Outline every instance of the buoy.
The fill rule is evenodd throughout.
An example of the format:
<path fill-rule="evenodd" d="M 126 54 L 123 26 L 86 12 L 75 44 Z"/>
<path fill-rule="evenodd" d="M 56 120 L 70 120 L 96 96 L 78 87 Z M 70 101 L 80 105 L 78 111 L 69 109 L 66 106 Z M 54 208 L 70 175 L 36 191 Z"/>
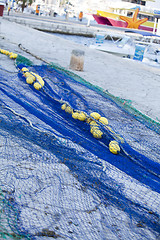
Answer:
<path fill-rule="evenodd" d="M 14 53 L 10 54 L 9 54 L 11 59 L 16 59 L 18 55 Z"/>
<path fill-rule="evenodd" d="M 66 112 L 70 114 L 74 113 L 73 112 L 73 109 L 69 106 L 68 105 L 65 109 L 65 113 Z"/>
<path fill-rule="evenodd" d="M 116 141 L 111 141 L 109 144 L 109 148 L 110 152 L 112 152 L 114 154 L 118 154 L 120 152 L 120 148 L 118 142 Z"/>
<path fill-rule="evenodd" d="M 9 55 L 9 51 L 6 50 L 5 54 L 8 55 Z"/>
<path fill-rule="evenodd" d="M 74 112 L 73 111 L 72 116 L 74 119 L 78 119 L 79 113 L 80 112 Z"/>
<path fill-rule="evenodd" d="M 33 76 L 35 78 L 30 72 L 24 72 L 24 76 L 27 78 L 28 77 L 32 77 Z"/>
<path fill-rule="evenodd" d="M 96 126 L 92 125 L 94 126 L 91 126 L 90 131 L 92 133 L 92 135 L 95 130 L 99 130 L 99 127 L 95 125 Z"/>
<path fill-rule="evenodd" d="M 102 116 L 100 114 L 96 112 L 93 112 L 89 115 L 92 117 L 96 119 L 96 120 L 100 120 L 98 119 Z"/>
<path fill-rule="evenodd" d="M 66 109 L 67 105 L 66 104 L 62 104 L 61 109 L 64 110 Z"/>
<path fill-rule="evenodd" d="M 1 53 L 5 54 L 5 51 L 7 50 L 1 49 Z"/>
<path fill-rule="evenodd" d="M 43 77 L 37 76 L 37 81 L 41 84 L 42 88 L 44 86 L 44 82 L 42 78 Z"/>
<path fill-rule="evenodd" d="M 103 134 L 104 133 L 100 130 L 94 130 L 93 133 L 93 137 L 98 138 L 96 139 L 101 139 Z"/>
<path fill-rule="evenodd" d="M 38 90 L 42 88 L 42 86 L 37 82 L 35 82 L 34 85 L 33 85 L 36 90 Z"/>
<path fill-rule="evenodd" d="M 24 66 L 21 70 L 24 72 L 29 72 L 29 69 L 25 67 Z"/>
<path fill-rule="evenodd" d="M 97 122 L 93 121 L 91 121 L 90 124 L 92 127 L 93 125 L 96 126 L 94 125 L 98 126 Z"/>
<path fill-rule="evenodd" d="M 86 117 L 85 113 L 84 112 L 80 112 L 78 115 L 78 120 L 83 121 L 85 121 Z"/>
<path fill-rule="evenodd" d="M 26 83 L 31 84 L 33 84 L 34 80 L 34 76 L 30 76 L 26 78 Z"/>
<path fill-rule="evenodd" d="M 107 118 L 103 117 L 101 117 L 99 118 L 99 122 L 100 122 L 105 125 L 108 125 L 108 121 Z"/>

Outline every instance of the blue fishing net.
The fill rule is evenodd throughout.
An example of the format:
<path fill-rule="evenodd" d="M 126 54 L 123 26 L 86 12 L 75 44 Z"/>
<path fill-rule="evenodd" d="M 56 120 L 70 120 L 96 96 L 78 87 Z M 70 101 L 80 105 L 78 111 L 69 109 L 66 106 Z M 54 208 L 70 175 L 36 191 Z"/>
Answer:
<path fill-rule="evenodd" d="M 159 123 L 152 125 L 152 120 L 149 125 L 145 118 L 138 118 L 119 106 L 108 96 L 94 87 L 79 81 L 62 70 L 48 65 L 37 66 L 33 65 L 27 66 L 21 63 L 13 67 L 14 71 L 8 71 L 4 64 L 0 69 L 0 167 L 1 171 L 0 180 L 2 201 L 1 208 L 1 218 L 7 219 L 7 224 L 2 224 L 1 236 L 6 238 L 33 239 L 92 239 L 96 240 L 105 239 L 127 239 L 158 239 L 160 230 L 160 207 L 160 148 Z M 100 139 L 94 138 L 90 131 L 90 123 L 73 118 L 72 115 L 61 109 L 63 103 L 69 104 L 72 109 L 85 112 L 88 117 L 91 112 L 96 112 L 107 118 L 109 123 L 108 127 L 98 124 L 104 136 Z M 26 67 L 31 71 L 41 76 L 46 84 L 38 91 L 33 86 L 26 83 L 26 79 L 21 71 L 22 67 Z M 111 154 L 108 143 L 115 139 L 120 144 L 121 152 L 117 155 Z"/>

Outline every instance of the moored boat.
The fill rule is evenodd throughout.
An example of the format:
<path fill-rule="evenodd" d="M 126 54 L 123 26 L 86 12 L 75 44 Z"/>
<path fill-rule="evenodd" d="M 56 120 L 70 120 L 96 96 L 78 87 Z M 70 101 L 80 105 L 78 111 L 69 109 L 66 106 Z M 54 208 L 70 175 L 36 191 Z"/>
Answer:
<path fill-rule="evenodd" d="M 135 13 L 137 10 L 136 19 L 137 21 L 141 21 L 144 19 L 146 19 L 146 21 L 138 26 L 138 29 L 146 31 L 151 31 L 153 32 L 155 22 L 155 18 L 156 14 L 152 13 L 145 12 L 139 11 L 138 7 L 137 9 L 121 9 L 121 11 L 118 8 L 117 12 L 119 10 L 119 13 L 115 13 L 117 11 L 113 12 L 101 11 L 97 10 L 97 14 L 93 14 L 93 16 L 97 23 L 100 24 L 117 27 L 121 27 L 126 28 L 128 27 L 128 23 L 120 18 L 123 17 L 123 16 L 127 18 L 131 20 L 135 18 Z M 123 15 L 120 13 L 120 12 L 123 12 Z M 157 29 L 157 26 L 156 27 Z"/>

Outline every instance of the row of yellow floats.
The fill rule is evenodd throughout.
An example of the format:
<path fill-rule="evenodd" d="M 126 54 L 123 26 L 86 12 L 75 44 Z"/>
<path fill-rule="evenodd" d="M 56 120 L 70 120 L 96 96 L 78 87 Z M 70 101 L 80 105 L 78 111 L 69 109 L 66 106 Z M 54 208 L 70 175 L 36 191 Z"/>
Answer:
<path fill-rule="evenodd" d="M 26 83 L 32 85 L 33 83 L 33 85 L 36 90 L 40 90 L 44 85 L 44 79 L 43 81 L 42 77 L 35 73 L 31 71 L 29 71 L 29 69 L 25 67 L 24 66 L 21 70 L 26 79 Z"/>
<path fill-rule="evenodd" d="M 44 85 L 44 81 L 43 81 L 42 77 L 41 77 L 37 74 L 33 72 L 30 72 L 28 68 L 24 67 L 21 70 L 26 79 L 26 83 L 30 84 L 32 85 L 33 83 L 34 88 L 37 90 L 41 89 Z M 9 50 L 0 49 L 0 53 L 4 54 L 8 56 L 9 56 L 10 59 L 16 59 L 18 55 L 18 54 L 8 51 Z"/>
<path fill-rule="evenodd" d="M 72 117 L 81 121 L 85 121 L 90 124 L 90 131 L 92 134 L 94 138 L 101 139 L 103 135 L 103 132 L 101 131 L 97 122 L 98 121 L 105 126 L 108 125 L 108 121 L 107 118 L 103 117 L 98 113 L 96 112 L 92 112 L 89 117 L 82 111 L 76 111 L 71 108 L 68 104 L 64 103 L 61 107 L 62 110 L 65 110 L 66 113 L 72 114 Z M 33 85 L 36 90 L 40 90 L 44 85 L 44 81 L 41 76 L 31 71 L 29 71 L 29 69 L 25 67 L 24 66 L 21 70 L 26 79 L 26 83 L 32 85 L 33 83 Z M 120 152 L 120 148 L 118 142 L 114 140 L 109 143 L 109 149 L 113 154 L 117 154 Z M 0 49 L 0 53 L 7 55 L 11 58 L 9 59 L 16 59 L 18 55 L 18 54 L 2 49 Z M 95 119 L 96 121 L 92 120 Z"/>
<path fill-rule="evenodd" d="M 0 53 L 7 55 L 11 58 L 9 59 L 16 59 L 18 55 L 18 54 L 8 51 L 9 50 L 0 49 Z"/>
<path fill-rule="evenodd" d="M 68 104 L 64 103 L 61 105 L 61 109 L 65 111 L 67 113 L 71 114 L 73 118 L 78 120 L 88 122 L 86 123 L 90 124 L 90 131 L 92 134 L 94 138 L 101 139 L 103 136 L 103 132 L 100 130 L 98 122 L 106 126 L 108 125 L 108 121 L 107 118 L 103 117 L 98 113 L 96 112 L 92 112 L 89 117 L 82 111 L 76 111 L 71 108 Z M 118 154 L 120 151 L 120 147 L 118 142 L 114 140 L 109 143 L 109 150 L 114 154 Z"/>

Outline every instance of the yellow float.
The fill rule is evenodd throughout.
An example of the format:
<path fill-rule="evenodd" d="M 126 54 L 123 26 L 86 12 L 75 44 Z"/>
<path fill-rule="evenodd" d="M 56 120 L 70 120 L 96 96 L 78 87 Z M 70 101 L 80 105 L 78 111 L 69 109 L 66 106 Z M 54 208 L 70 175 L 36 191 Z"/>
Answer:
<path fill-rule="evenodd" d="M 34 80 L 35 80 L 34 77 L 35 76 L 30 76 L 26 78 L 26 83 L 31 84 L 33 84 Z"/>
<path fill-rule="evenodd" d="M 43 77 L 37 76 L 37 79 L 36 79 L 42 87 L 44 86 L 44 82 L 42 78 Z"/>
<path fill-rule="evenodd" d="M 64 110 L 66 109 L 67 105 L 66 104 L 62 104 L 61 109 Z"/>
<path fill-rule="evenodd" d="M 100 122 L 105 125 L 108 125 L 108 121 L 107 118 L 103 117 L 101 117 L 99 118 L 99 122 Z"/>
<path fill-rule="evenodd" d="M 19 54 L 12 53 L 11 55 L 9 52 L 10 58 L 11 59 L 16 59 L 18 55 Z"/>
<path fill-rule="evenodd" d="M 92 135 L 95 130 L 99 130 L 99 127 L 95 125 L 96 126 L 92 125 L 94 126 L 91 126 L 90 131 L 92 133 Z"/>
<path fill-rule="evenodd" d="M 24 72 L 29 72 L 29 69 L 25 67 L 24 66 L 21 70 Z"/>
<path fill-rule="evenodd" d="M 35 77 L 29 72 L 24 72 L 24 76 L 27 78 L 28 77 L 32 77 L 33 76 L 35 80 Z"/>
<path fill-rule="evenodd" d="M 68 105 L 65 109 L 65 112 L 71 114 L 73 113 L 73 109 L 69 106 Z"/>
<path fill-rule="evenodd" d="M 96 139 L 101 139 L 103 134 L 103 132 L 102 131 L 97 129 L 98 130 L 94 130 L 93 133 L 93 137 L 98 138 Z"/>
<path fill-rule="evenodd" d="M 84 112 L 80 112 L 78 115 L 78 118 L 77 119 L 81 121 L 85 121 L 86 119 L 86 114 Z"/>
<path fill-rule="evenodd" d="M 114 154 L 118 154 L 120 151 L 120 147 L 117 141 L 113 140 L 115 141 L 111 141 L 109 144 L 109 148 L 110 152 Z"/>
<path fill-rule="evenodd" d="M 100 120 L 98 119 L 102 116 L 100 114 L 96 112 L 92 112 L 90 115 L 91 117 L 97 120 Z"/>
<path fill-rule="evenodd" d="M 95 121 L 91 121 L 90 124 L 91 126 L 94 125 L 98 126 L 97 122 Z"/>
<path fill-rule="evenodd" d="M 38 90 L 42 88 L 42 86 L 37 82 L 35 82 L 34 85 L 33 85 L 36 90 Z"/>
<path fill-rule="evenodd" d="M 78 112 L 74 112 L 73 111 L 72 116 L 74 119 L 78 119 L 79 113 Z"/>

